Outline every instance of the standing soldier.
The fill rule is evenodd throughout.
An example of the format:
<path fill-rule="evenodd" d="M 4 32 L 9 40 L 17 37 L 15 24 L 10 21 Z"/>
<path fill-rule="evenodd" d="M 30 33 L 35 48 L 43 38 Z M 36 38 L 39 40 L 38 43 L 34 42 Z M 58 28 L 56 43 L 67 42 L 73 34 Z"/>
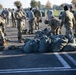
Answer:
<path fill-rule="evenodd" d="M 69 11 L 69 10 L 68 6 L 64 6 L 64 14 L 62 16 L 62 20 L 61 25 L 63 25 L 63 23 L 66 29 L 66 37 L 68 38 L 68 42 L 71 42 L 72 44 L 73 40 L 73 32 L 72 32 L 74 27 L 75 21 L 73 13 Z"/>
<path fill-rule="evenodd" d="M 13 26 L 11 27 L 16 27 L 16 23 L 15 12 L 13 8 L 12 10 L 11 16 L 12 18 L 12 22 Z"/>
<path fill-rule="evenodd" d="M 5 23 L 8 27 L 9 17 L 9 13 L 6 7 L 4 10 L 3 8 L 2 15 L 5 21 Z"/>
<path fill-rule="evenodd" d="M 34 12 L 34 14 L 36 18 L 35 25 L 35 29 L 39 30 L 39 22 L 41 19 L 41 13 L 38 8 L 37 6 Z"/>
<path fill-rule="evenodd" d="M 5 22 L 1 15 L 0 16 L 0 25 L 2 28 L 3 29 L 0 28 L 0 47 L 2 45 L 6 45 L 6 41 L 4 36 L 5 32 L 4 33 L 5 27 Z"/>
<path fill-rule="evenodd" d="M 33 33 L 34 21 L 35 17 L 33 12 L 31 7 L 29 11 L 28 10 L 28 15 L 29 27 L 29 34 L 32 34 Z"/>
<path fill-rule="evenodd" d="M 7 35 L 5 33 L 5 21 L 1 15 L 0 16 L 0 25 L 2 28 L 2 32 L 5 34 L 3 35 Z"/>
<path fill-rule="evenodd" d="M 7 24 L 7 15 L 6 8 L 3 8 L 2 15 L 3 19 L 5 20 L 5 24 Z"/>
<path fill-rule="evenodd" d="M 76 4 L 75 7 L 74 14 L 75 20 L 74 31 L 74 35 L 76 38 Z"/>
<path fill-rule="evenodd" d="M 24 20 L 25 16 L 22 11 L 21 7 L 21 3 L 20 2 L 18 6 L 17 4 L 17 9 L 18 9 L 15 14 L 15 15 L 17 22 L 18 35 L 18 41 L 19 43 L 23 43 L 22 36 L 23 25 L 24 23 L 23 22 L 23 18 Z"/>

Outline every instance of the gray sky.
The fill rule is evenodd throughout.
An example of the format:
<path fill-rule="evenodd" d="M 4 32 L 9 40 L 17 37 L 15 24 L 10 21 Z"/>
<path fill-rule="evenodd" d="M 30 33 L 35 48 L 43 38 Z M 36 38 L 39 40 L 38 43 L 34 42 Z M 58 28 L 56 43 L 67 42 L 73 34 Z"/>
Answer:
<path fill-rule="evenodd" d="M 4 8 L 15 8 L 14 3 L 13 5 L 14 1 L 17 1 L 17 0 L 4 0 L 0 0 L 0 4 L 2 4 Z M 73 0 L 49 0 L 53 6 L 53 4 L 59 5 L 63 3 L 67 3 L 71 4 L 71 1 Z M 32 0 L 18 0 L 18 1 L 21 1 L 23 5 L 23 9 L 24 8 L 30 7 L 30 1 Z M 48 0 L 37 0 L 35 1 L 40 1 L 42 5 L 43 3 L 45 5 Z"/>

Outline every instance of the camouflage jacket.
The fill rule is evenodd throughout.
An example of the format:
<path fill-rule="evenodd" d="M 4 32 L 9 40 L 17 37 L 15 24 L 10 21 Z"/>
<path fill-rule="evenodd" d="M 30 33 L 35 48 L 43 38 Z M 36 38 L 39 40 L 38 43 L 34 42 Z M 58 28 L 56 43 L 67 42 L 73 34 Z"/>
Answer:
<path fill-rule="evenodd" d="M 17 20 L 18 21 L 22 21 L 23 20 L 25 16 L 23 12 L 21 11 L 16 11 L 15 16 L 15 17 Z"/>
<path fill-rule="evenodd" d="M 75 23 L 75 19 L 73 13 L 69 11 L 65 11 L 62 16 L 62 20 L 61 25 L 63 25 L 63 24 L 68 27 L 69 25 L 69 27 L 73 27 Z"/>
<path fill-rule="evenodd" d="M 34 13 L 35 17 L 41 17 L 41 12 L 39 10 L 35 10 Z"/>

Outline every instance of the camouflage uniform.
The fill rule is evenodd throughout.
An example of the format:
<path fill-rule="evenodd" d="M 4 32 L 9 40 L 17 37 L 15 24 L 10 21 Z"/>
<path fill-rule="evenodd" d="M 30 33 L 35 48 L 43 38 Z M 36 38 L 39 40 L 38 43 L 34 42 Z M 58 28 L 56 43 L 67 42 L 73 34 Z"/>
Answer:
<path fill-rule="evenodd" d="M 28 16 L 29 28 L 29 33 L 33 33 L 34 23 L 34 18 L 35 20 L 34 12 L 33 14 L 31 7 L 30 10 L 28 12 Z"/>
<path fill-rule="evenodd" d="M 37 8 L 34 12 L 35 18 L 36 16 L 35 25 L 35 29 L 39 30 L 39 21 L 41 18 L 41 13 Z"/>
<path fill-rule="evenodd" d="M 15 12 L 13 8 L 11 15 L 12 19 L 12 22 L 13 26 L 11 27 L 16 27 L 16 23 Z"/>
<path fill-rule="evenodd" d="M 74 27 L 74 35 L 76 38 L 76 11 L 75 9 L 74 11 L 72 6 L 70 6 L 70 12 L 72 12 L 74 16 L 75 20 L 75 23 L 73 29 Z"/>
<path fill-rule="evenodd" d="M 76 9 L 74 12 L 75 21 L 74 30 L 74 34 L 76 38 Z"/>
<path fill-rule="evenodd" d="M 1 27 L 0 29 L 0 46 L 4 46 L 7 45 L 4 35 L 4 32 L 3 34 Z"/>
<path fill-rule="evenodd" d="M 75 22 L 75 19 L 73 13 L 69 11 L 66 7 L 65 5 L 66 10 L 65 10 L 63 15 L 62 16 L 62 20 L 61 25 L 63 25 L 63 23 L 66 29 L 66 36 L 70 36 L 69 35 L 73 38 L 73 31 L 72 33 Z M 71 40 L 70 38 L 69 41 Z"/>
<path fill-rule="evenodd" d="M 51 19 L 49 21 L 49 26 L 51 26 L 52 33 L 55 35 L 60 34 L 60 27 L 61 23 L 59 19 L 55 17 L 51 17 Z"/>
<path fill-rule="evenodd" d="M 23 42 L 22 39 L 22 33 L 24 22 L 23 24 L 23 19 L 25 16 L 22 11 L 21 9 L 19 10 L 17 10 L 15 14 L 15 15 L 17 22 L 18 35 L 18 40 L 21 44 Z"/>
<path fill-rule="evenodd" d="M 1 16 L 0 18 L 0 25 L 2 28 L 2 32 L 5 33 L 5 22 L 3 18 Z"/>

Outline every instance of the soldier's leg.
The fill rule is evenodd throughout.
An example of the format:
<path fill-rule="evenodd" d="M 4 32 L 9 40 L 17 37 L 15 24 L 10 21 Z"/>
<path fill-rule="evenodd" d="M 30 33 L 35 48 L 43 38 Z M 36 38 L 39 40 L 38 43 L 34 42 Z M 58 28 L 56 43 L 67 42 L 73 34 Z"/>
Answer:
<path fill-rule="evenodd" d="M 2 31 L 5 35 L 5 26 L 2 22 Z"/>
<path fill-rule="evenodd" d="M 56 34 L 59 35 L 57 34 L 61 34 L 61 31 L 59 26 L 56 30 Z"/>
<path fill-rule="evenodd" d="M 55 35 L 55 31 L 53 27 L 54 26 L 51 26 L 51 30 L 53 35 Z"/>
<path fill-rule="evenodd" d="M 74 35 L 76 38 L 76 25 L 75 23 L 74 30 Z"/>
<path fill-rule="evenodd" d="M 23 42 L 22 39 L 22 31 L 19 27 L 18 30 L 18 42 L 22 43 Z"/>
<path fill-rule="evenodd" d="M 8 27 L 10 24 L 10 20 L 11 19 L 7 18 L 7 23 Z"/>
<path fill-rule="evenodd" d="M 37 30 L 39 30 L 39 20 L 40 20 L 38 16 L 37 21 L 38 25 L 37 26 Z"/>
<path fill-rule="evenodd" d="M 15 27 L 15 21 L 16 20 L 12 19 L 12 27 Z"/>
<path fill-rule="evenodd" d="M 28 32 L 30 35 L 31 31 L 31 21 L 29 21 L 29 32 Z"/>
<path fill-rule="evenodd" d="M 35 29 L 38 30 L 38 24 L 36 20 L 35 25 Z"/>
<path fill-rule="evenodd" d="M 22 38 L 22 31 L 21 26 L 21 22 L 17 22 L 17 26 L 18 32 L 18 41 L 19 43 L 23 43 Z"/>
<path fill-rule="evenodd" d="M 16 19 L 15 21 L 14 19 L 14 25 L 16 28 L 17 23 Z"/>
<path fill-rule="evenodd" d="M 68 39 L 69 44 L 70 43 L 73 43 L 74 42 L 74 38 L 73 34 L 72 29 L 71 27 L 66 27 L 66 35 Z"/>
<path fill-rule="evenodd" d="M 38 30 L 39 30 L 39 26 L 38 28 L 39 24 L 38 19 L 36 17 L 35 25 L 35 29 Z"/>
<path fill-rule="evenodd" d="M 14 19 L 13 22 L 13 27 L 16 27 L 16 24 Z"/>
<path fill-rule="evenodd" d="M 39 29 L 39 21 L 38 23 L 38 31 Z"/>
<path fill-rule="evenodd" d="M 31 33 L 33 33 L 34 25 L 34 21 L 32 21 L 31 26 Z"/>

